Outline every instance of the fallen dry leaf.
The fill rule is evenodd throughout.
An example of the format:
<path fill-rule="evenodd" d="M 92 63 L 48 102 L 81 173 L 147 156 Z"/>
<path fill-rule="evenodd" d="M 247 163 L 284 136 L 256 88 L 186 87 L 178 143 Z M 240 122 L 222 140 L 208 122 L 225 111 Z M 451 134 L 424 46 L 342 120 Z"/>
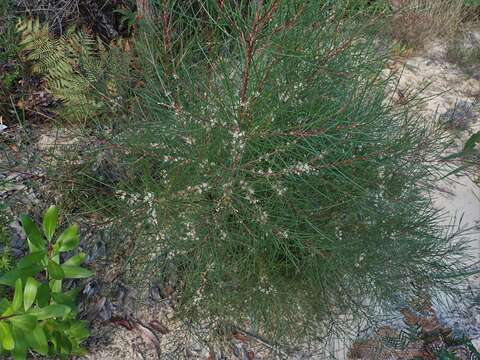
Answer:
<path fill-rule="evenodd" d="M 173 287 L 169 285 L 167 286 L 163 289 L 163 291 L 166 297 L 168 297 L 172 295 L 174 291 Z"/>
<path fill-rule="evenodd" d="M 418 324 L 419 320 L 418 316 L 416 316 L 413 312 L 406 308 L 404 308 L 400 310 L 400 313 L 403 315 L 405 323 L 412 326 Z"/>
<path fill-rule="evenodd" d="M 131 331 L 132 330 L 135 328 L 135 325 L 130 322 L 129 320 L 122 318 L 112 318 L 111 321 L 113 324 L 124 327 L 126 329 Z"/>
<path fill-rule="evenodd" d="M 169 329 L 164 325 L 160 322 L 156 320 L 153 320 L 148 323 L 150 327 L 157 331 L 163 335 L 169 333 Z"/>
<path fill-rule="evenodd" d="M 248 337 L 240 332 L 235 330 L 232 334 L 235 339 L 244 343 L 246 343 L 248 341 Z"/>
<path fill-rule="evenodd" d="M 150 343 L 152 345 L 156 348 L 159 347 L 159 343 L 156 336 L 154 334 L 151 330 L 139 323 L 138 322 L 136 328 L 137 328 L 142 338 L 146 343 Z"/>

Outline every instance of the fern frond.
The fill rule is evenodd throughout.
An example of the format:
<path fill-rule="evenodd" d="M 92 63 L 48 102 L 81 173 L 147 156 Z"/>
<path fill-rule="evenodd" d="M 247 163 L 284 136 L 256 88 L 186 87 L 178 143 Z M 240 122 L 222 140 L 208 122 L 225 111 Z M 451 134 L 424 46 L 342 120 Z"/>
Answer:
<path fill-rule="evenodd" d="M 89 111 L 97 111 L 100 103 L 92 99 L 92 95 L 101 81 L 105 82 L 104 89 L 108 78 L 105 74 L 108 60 L 107 50 L 99 38 L 94 37 L 85 31 L 80 31 L 72 27 L 59 37 L 52 36 L 47 24 L 42 24 L 36 19 L 18 20 L 17 30 L 21 35 L 20 47 L 26 59 L 33 63 L 32 71 L 44 77 L 47 88 L 55 98 L 73 107 Z"/>

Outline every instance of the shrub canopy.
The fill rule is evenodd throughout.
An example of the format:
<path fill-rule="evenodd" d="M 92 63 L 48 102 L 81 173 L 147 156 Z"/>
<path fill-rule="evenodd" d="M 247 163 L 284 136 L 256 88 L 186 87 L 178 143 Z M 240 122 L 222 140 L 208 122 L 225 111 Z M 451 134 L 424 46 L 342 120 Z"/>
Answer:
<path fill-rule="evenodd" d="M 243 3 L 225 1 L 175 2 L 163 8 L 161 28 L 145 25 L 137 35 L 136 49 L 142 84 L 136 91 L 137 105 L 125 122 L 118 120 L 108 147 L 114 150 L 116 161 L 127 169 L 120 177 L 100 181 L 115 190 L 115 199 L 106 200 L 120 221 L 114 223 L 117 232 L 133 232 L 135 244 L 129 272 L 132 281 L 177 278 L 181 313 L 192 320 L 217 320 L 250 326 L 270 336 L 319 334 L 319 324 L 333 325 L 329 332 L 344 326 L 338 315 L 347 313 L 362 318 L 378 305 L 407 297 L 421 289 L 451 288 L 450 276 L 461 271 L 462 264 L 456 256 L 463 246 L 453 240 L 439 224 L 439 215 L 430 205 L 429 194 L 434 183 L 446 170 L 440 156 L 450 142 L 445 133 L 420 117 L 412 103 L 400 106 L 391 102 L 392 80 L 382 75 L 387 54 L 378 49 L 374 35 L 382 25 L 377 18 L 355 18 L 343 1 L 272 0 Z"/>

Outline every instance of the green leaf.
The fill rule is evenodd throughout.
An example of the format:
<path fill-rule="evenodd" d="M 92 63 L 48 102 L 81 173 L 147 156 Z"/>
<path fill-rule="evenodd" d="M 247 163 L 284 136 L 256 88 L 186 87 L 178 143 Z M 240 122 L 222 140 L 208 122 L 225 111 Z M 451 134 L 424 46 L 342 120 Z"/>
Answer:
<path fill-rule="evenodd" d="M 48 305 L 50 298 L 50 290 L 48 284 L 42 284 L 38 287 L 36 300 L 39 307 L 43 307 Z"/>
<path fill-rule="evenodd" d="M 52 297 L 55 302 L 59 304 L 63 304 L 68 306 L 72 308 L 76 308 L 75 300 L 78 294 L 79 290 L 78 288 L 74 288 L 64 293 L 60 293 L 60 292 L 56 293 L 52 293 Z"/>
<path fill-rule="evenodd" d="M 470 136 L 470 137 L 466 142 L 462 150 L 458 152 L 449 155 L 443 158 L 443 160 L 450 160 L 470 155 L 473 153 L 477 144 L 480 143 L 480 132 L 478 132 L 474 134 Z"/>
<path fill-rule="evenodd" d="M 17 279 L 21 278 L 21 274 L 19 270 L 17 269 L 15 269 L 7 272 L 0 277 L 0 284 L 5 285 L 12 287 L 14 287 Z"/>
<path fill-rule="evenodd" d="M 43 230 L 46 237 L 49 242 L 52 240 L 55 231 L 57 226 L 58 220 L 58 210 L 55 206 L 51 206 L 46 212 L 43 219 Z"/>
<path fill-rule="evenodd" d="M 6 273 L 0 277 L 0 284 L 6 285 L 12 287 L 16 286 L 15 285 L 16 280 L 20 278 L 25 279 L 30 276 L 34 276 L 39 272 L 43 270 L 43 266 L 36 265 L 32 265 L 32 267 L 12 270 Z"/>
<path fill-rule="evenodd" d="M 72 344 L 69 338 L 63 334 L 59 332 L 57 332 L 58 336 L 57 339 L 58 337 L 59 344 L 63 351 L 67 354 L 71 352 L 72 350 Z"/>
<path fill-rule="evenodd" d="M 65 276 L 64 272 L 60 265 L 55 262 L 49 259 L 47 268 L 49 276 L 53 279 L 58 280 L 62 280 Z"/>
<path fill-rule="evenodd" d="M 62 281 L 60 280 L 50 280 L 49 285 L 50 289 L 52 293 L 57 293 L 62 291 Z"/>
<path fill-rule="evenodd" d="M 12 307 L 13 311 L 17 311 L 21 306 L 23 302 L 23 286 L 21 278 L 17 279 L 15 283 L 15 287 L 14 296 L 12 302 Z"/>
<path fill-rule="evenodd" d="M 463 153 L 466 154 L 471 154 L 474 150 L 478 142 L 479 144 L 480 142 L 480 132 L 476 132 L 478 133 L 473 134 L 466 142 L 463 149 Z"/>
<path fill-rule="evenodd" d="M 77 266 L 81 265 L 84 261 L 86 257 L 86 254 L 84 253 L 80 253 L 71 257 L 64 262 L 63 265 L 72 266 Z"/>
<path fill-rule="evenodd" d="M 20 315 L 12 316 L 12 317 L 8 319 L 14 326 L 24 331 L 29 332 L 33 331 L 37 324 L 37 319 L 36 317 L 31 315 L 26 314 L 24 315 Z"/>
<path fill-rule="evenodd" d="M 60 244 L 60 249 L 58 249 L 62 252 L 69 251 L 73 249 L 78 245 L 79 241 L 78 234 L 77 236 L 78 226 L 75 224 L 67 228 L 59 237 L 56 244 Z"/>
<path fill-rule="evenodd" d="M 25 360 L 27 357 L 26 347 L 15 347 L 15 348 L 12 352 L 12 356 L 14 360 Z"/>
<path fill-rule="evenodd" d="M 28 215 L 22 215 L 20 218 L 22 226 L 27 236 L 30 252 L 34 252 L 44 250 L 45 246 L 45 242 L 42 235 L 33 221 Z"/>
<path fill-rule="evenodd" d="M 70 320 L 62 319 L 50 319 L 49 322 L 49 329 L 52 329 L 52 331 L 58 331 L 63 333 L 63 332 L 67 331 L 70 327 Z"/>
<path fill-rule="evenodd" d="M 76 320 L 78 321 L 73 322 L 69 330 L 68 329 L 68 334 L 72 337 L 76 339 L 80 342 L 86 339 L 89 335 L 89 331 L 87 325 L 88 324 L 84 321 Z"/>
<path fill-rule="evenodd" d="M 39 324 L 31 333 L 27 334 L 27 341 L 32 348 L 37 352 L 43 355 L 48 355 L 48 344 L 46 335 L 44 330 Z"/>
<path fill-rule="evenodd" d="M 14 310 L 12 306 L 10 306 L 0 315 L 3 317 L 8 317 L 14 314 L 15 311 Z"/>
<path fill-rule="evenodd" d="M 60 351 L 59 346 L 56 336 L 55 338 L 55 333 L 51 334 L 50 332 L 49 337 L 49 341 L 52 343 L 53 347 L 53 351 L 56 353 Z"/>
<path fill-rule="evenodd" d="M 57 304 L 52 304 L 54 305 L 49 305 L 42 308 L 36 308 L 29 311 L 29 314 L 35 316 L 39 320 L 44 320 L 52 318 L 63 318 L 67 316 L 71 312 L 71 308 L 65 305 Z"/>
<path fill-rule="evenodd" d="M 24 257 L 18 262 L 17 267 L 17 268 L 21 269 L 30 267 L 35 264 L 40 264 L 41 262 L 44 258 L 47 252 L 43 251 L 38 251 L 30 254 Z"/>
<path fill-rule="evenodd" d="M 442 349 L 440 353 L 437 353 L 437 356 L 438 360 L 457 360 L 456 356 L 450 352 L 446 350 Z"/>
<path fill-rule="evenodd" d="M 25 285 L 24 294 L 24 307 L 25 311 L 29 311 L 28 310 L 34 302 L 36 297 L 38 287 L 39 287 L 40 283 L 32 277 L 28 277 Z"/>
<path fill-rule="evenodd" d="M 23 331 L 19 328 L 15 326 L 12 326 L 12 330 L 15 341 L 15 347 L 12 351 L 12 356 L 14 360 L 25 360 L 27 355 L 27 343 L 25 335 Z"/>
<path fill-rule="evenodd" d="M 2 313 L 6 311 L 10 306 L 10 302 L 5 298 L 1 298 L 0 303 L 0 313 Z"/>
<path fill-rule="evenodd" d="M 64 272 L 65 276 L 65 278 L 87 278 L 93 275 L 93 273 L 89 270 L 85 268 L 79 266 L 75 266 L 63 265 L 61 266 Z"/>
<path fill-rule="evenodd" d="M 9 325 L 9 324 L 4 321 L 0 321 L 0 335 L 2 346 L 5 349 L 10 351 L 14 349 L 15 345 L 15 341 L 14 341 L 11 329 Z"/>

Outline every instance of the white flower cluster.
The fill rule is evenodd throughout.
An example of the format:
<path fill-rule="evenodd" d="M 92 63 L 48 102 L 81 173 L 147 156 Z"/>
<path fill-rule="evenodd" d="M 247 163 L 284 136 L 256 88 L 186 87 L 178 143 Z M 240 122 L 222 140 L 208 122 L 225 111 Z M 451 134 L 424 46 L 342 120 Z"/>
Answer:
<path fill-rule="evenodd" d="M 255 198 L 255 192 L 253 188 L 252 187 L 248 185 L 248 183 L 243 180 L 240 180 L 239 184 L 241 188 L 245 193 L 245 197 L 250 204 L 255 205 L 259 202 L 257 198 Z"/>
<path fill-rule="evenodd" d="M 207 267 L 205 271 L 200 275 L 201 277 L 201 283 L 200 287 L 196 290 L 196 295 L 192 302 L 194 306 L 198 306 L 204 299 L 204 290 L 206 282 L 206 278 L 209 272 L 213 270 L 214 265 L 211 262 Z"/>
<path fill-rule="evenodd" d="M 288 167 L 274 172 L 270 167 L 265 171 L 260 169 L 260 170 L 253 172 L 257 175 L 265 176 L 270 177 L 275 177 L 287 175 L 318 175 L 320 170 L 308 162 L 297 162 L 297 163 Z"/>
<path fill-rule="evenodd" d="M 158 220 L 156 210 L 155 201 L 155 197 L 153 193 L 149 192 L 147 192 L 143 198 L 143 202 L 148 206 L 147 211 L 147 222 L 151 225 L 155 226 L 158 225 Z"/>
<path fill-rule="evenodd" d="M 194 138 L 190 136 L 185 136 L 187 137 L 183 137 L 183 140 L 189 145 L 193 145 L 195 144 L 195 140 Z"/>
<path fill-rule="evenodd" d="M 355 267 L 359 268 L 361 265 L 361 264 L 364 260 L 366 255 L 365 253 L 361 253 L 358 260 L 355 264 Z"/>
<path fill-rule="evenodd" d="M 308 174 L 315 170 L 309 163 L 305 163 L 299 162 L 297 164 L 293 166 L 289 169 L 291 174 L 299 175 L 304 174 Z"/>
<path fill-rule="evenodd" d="M 232 149 L 233 151 L 232 158 L 236 158 L 240 156 L 245 146 L 246 141 L 244 132 L 240 130 L 240 128 L 238 124 L 235 119 L 235 127 L 233 131 L 231 132 L 232 138 Z"/>
<path fill-rule="evenodd" d="M 148 223 L 155 226 L 158 225 L 158 220 L 156 211 L 155 200 L 155 195 L 151 192 L 147 192 L 143 197 L 139 194 L 134 193 L 130 194 L 122 190 L 117 190 L 116 195 L 122 200 L 127 200 L 127 204 L 130 206 L 135 206 L 141 204 L 147 205 L 146 218 Z"/>
<path fill-rule="evenodd" d="M 286 194 L 287 190 L 288 189 L 279 182 L 273 182 L 271 185 L 273 189 L 277 194 L 279 196 L 283 196 Z"/>
<path fill-rule="evenodd" d="M 272 295 L 277 293 L 277 290 L 271 285 L 267 276 L 263 275 L 260 279 L 260 283 L 257 289 L 257 290 L 266 295 Z"/>
<path fill-rule="evenodd" d="M 232 189 L 233 185 L 231 181 L 230 182 L 224 183 L 222 186 L 224 195 L 223 197 L 228 199 L 229 198 L 231 197 L 232 193 Z"/>
<path fill-rule="evenodd" d="M 227 234 L 223 229 L 221 230 L 220 231 L 220 236 L 222 240 L 226 240 L 227 238 Z"/>
<path fill-rule="evenodd" d="M 192 223 L 187 221 L 188 222 L 184 222 L 183 224 L 185 228 L 185 235 L 181 237 L 182 240 L 193 241 L 198 241 L 199 239 L 198 234 L 197 236 L 196 228 Z"/>
<path fill-rule="evenodd" d="M 281 92 L 279 96 L 280 101 L 284 103 L 286 103 L 291 99 L 291 95 L 293 95 L 293 97 L 296 103 L 301 105 L 304 101 L 303 96 L 304 95 L 300 92 L 306 88 L 306 87 L 304 83 L 300 82 L 300 83 L 293 84 L 293 92 L 285 91 Z M 285 86 L 284 81 L 277 81 L 278 84 Z M 290 85 L 288 88 L 292 88 Z"/>
<path fill-rule="evenodd" d="M 200 169 L 205 171 L 206 170 L 210 169 L 215 167 L 215 163 L 210 161 L 206 159 L 202 160 L 200 160 L 199 165 Z"/>
<path fill-rule="evenodd" d="M 214 104 L 209 103 L 201 109 L 201 117 L 196 120 L 192 118 L 192 121 L 202 126 L 206 131 L 210 131 L 219 125 L 225 129 L 228 125 L 226 121 L 217 117 L 217 114 L 222 113 L 223 109 L 219 107 Z"/>
<path fill-rule="evenodd" d="M 274 173 L 272 169 L 270 167 L 266 170 L 261 169 L 259 170 L 253 171 L 254 174 L 262 176 L 273 176 L 278 174 L 276 173 Z"/>
<path fill-rule="evenodd" d="M 338 225 L 337 227 L 336 225 L 335 230 L 335 235 L 338 239 L 342 240 L 343 238 L 343 232 Z"/>
<path fill-rule="evenodd" d="M 259 222 L 262 224 L 266 224 L 268 220 L 268 215 L 266 211 L 261 211 L 259 219 Z"/>
<path fill-rule="evenodd" d="M 121 200 L 125 200 L 127 198 L 128 194 L 128 193 L 122 190 L 118 190 L 117 189 L 116 194 Z"/>
<path fill-rule="evenodd" d="M 182 162 L 185 164 L 191 162 L 191 161 L 182 157 L 178 157 L 166 155 L 164 155 L 163 158 L 163 162 L 172 162 L 170 163 Z"/>
<path fill-rule="evenodd" d="M 179 256 L 183 256 L 187 254 L 187 251 L 185 250 L 172 250 L 170 251 L 169 251 L 166 258 L 171 261 L 172 260 L 176 257 Z"/>
<path fill-rule="evenodd" d="M 282 92 L 279 97 L 282 102 L 286 103 L 290 99 L 290 95 L 286 92 Z"/>
<path fill-rule="evenodd" d="M 206 191 L 207 191 L 212 188 L 211 187 L 207 182 L 203 182 L 203 183 L 195 185 L 194 186 L 188 185 L 185 190 L 178 192 L 177 195 L 182 196 L 183 196 L 196 193 L 197 194 L 201 194 Z"/>

